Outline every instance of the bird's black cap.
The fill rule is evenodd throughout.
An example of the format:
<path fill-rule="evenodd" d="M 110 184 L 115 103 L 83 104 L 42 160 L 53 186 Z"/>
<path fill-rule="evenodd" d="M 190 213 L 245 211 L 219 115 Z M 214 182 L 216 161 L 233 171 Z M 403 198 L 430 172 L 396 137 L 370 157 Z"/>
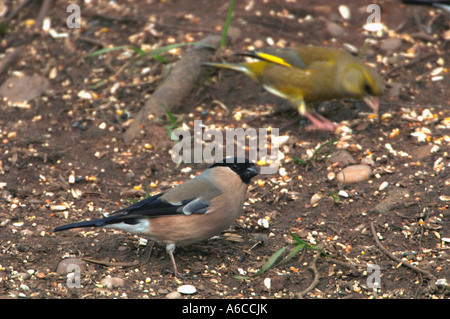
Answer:
<path fill-rule="evenodd" d="M 229 157 L 217 162 L 209 167 L 210 168 L 221 166 L 229 167 L 233 171 L 240 176 L 241 180 L 245 183 L 248 184 L 252 178 L 259 174 L 259 172 L 256 166 L 253 162 L 246 158 L 233 157 Z"/>

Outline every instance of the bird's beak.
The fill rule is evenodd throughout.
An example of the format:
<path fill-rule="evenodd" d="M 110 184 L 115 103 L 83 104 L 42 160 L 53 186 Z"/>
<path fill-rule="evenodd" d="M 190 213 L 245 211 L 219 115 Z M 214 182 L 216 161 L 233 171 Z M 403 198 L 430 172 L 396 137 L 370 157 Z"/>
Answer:
<path fill-rule="evenodd" d="M 379 100 L 377 97 L 371 96 L 367 96 L 363 98 L 363 100 L 374 112 L 378 114 L 379 108 Z"/>
<path fill-rule="evenodd" d="M 253 165 L 248 168 L 247 169 L 246 171 L 248 176 L 251 178 L 259 174 L 259 172 L 256 166 Z"/>

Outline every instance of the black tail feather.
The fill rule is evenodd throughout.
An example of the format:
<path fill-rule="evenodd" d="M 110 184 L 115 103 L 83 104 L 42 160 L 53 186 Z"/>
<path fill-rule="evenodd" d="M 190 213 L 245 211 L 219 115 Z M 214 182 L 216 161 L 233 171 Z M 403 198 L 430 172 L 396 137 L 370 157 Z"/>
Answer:
<path fill-rule="evenodd" d="M 105 221 L 109 219 L 105 218 L 100 218 L 102 219 L 97 219 L 79 222 L 74 223 L 60 226 L 54 228 L 54 232 L 60 231 L 77 228 L 92 227 L 100 227 L 105 225 Z"/>

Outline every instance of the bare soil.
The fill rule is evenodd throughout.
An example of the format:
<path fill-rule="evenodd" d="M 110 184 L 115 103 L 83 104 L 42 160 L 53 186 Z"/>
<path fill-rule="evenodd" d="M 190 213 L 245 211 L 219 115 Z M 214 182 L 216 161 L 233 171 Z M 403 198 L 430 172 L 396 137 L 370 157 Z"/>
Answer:
<path fill-rule="evenodd" d="M 144 259 L 145 248 L 137 236 L 112 230 L 92 229 L 53 233 L 54 226 L 98 217 L 146 196 L 145 187 L 154 195 L 206 169 L 204 164 L 174 164 L 169 155 L 174 143 L 169 137 L 166 123 L 143 127 L 143 134 L 130 145 L 123 143 L 123 132 L 170 69 L 187 48 L 183 47 L 163 55 L 167 63 L 148 58 L 127 65 L 134 53 L 120 50 L 92 58 L 85 58 L 86 54 L 105 47 L 133 45 L 146 50 L 172 43 L 198 41 L 210 34 L 220 34 L 228 11 L 228 1 L 138 1 L 93 1 L 81 7 L 82 26 L 79 30 L 66 28 L 67 3 L 59 0 L 49 8 L 50 30 L 33 33 L 33 24 L 43 3 L 35 1 L 27 5 L 8 24 L 10 29 L 1 39 L 2 50 L 23 46 L 23 50 L 0 75 L 0 84 L 19 75 L 31 76 L 36 74 L 48 80 L 48 87 L 25 104 L 13 105 L 4 99 L 1 103 L 0 130 L 0 298 L 163 298 L 183 284 L 192 284 L 198 292 L 180 298 L 211 299 L 260 298 L 406 298 L 439 299 L 448 297 L 448 287 L 436 284 L 450 279 L 450 188 L 449 161 L 450 126 L 448 60 L 449 15 L 436 7 L 405 5 L 397 1 L 381 1 L 381 21 L 387 28 L 378 35 L 362 30 L 369 14 L 365 9 L 372 1 L 343 1 L 352 12 L 348 21 L 342 18 L 336 1 L 237 1 L 226 53 L 255 46 L 315 44 L 341 47 L 346 43 L 360 49 L 368 36 L 372 37 L 365 59 L 379 70 L 387 86 L 386 95 L 382 98 L 379 119 L 369 118 L 369 107 L 358 101 L 331 101 L 320 106 L 320 112 L 349 130 L 335 134 L 306 132 L 304 120 L 287 104 L 244 76 L 231 71 L 207 71 L 177 111 L 180 121 L 191 127 L 194 120 L 201 119 L 204 125 L 220 128 L 231 127 L 279 128 L 289 139 L 280 149 L 284 156 L 278 174 L 259 176 L 250 187 L 243 214 L 225 234 L 195 246 L 176 249 L 176 260 L 184 278 L 175 278 L 171 273 L 171 263 L 163 247 L 156 245 L 149 263 L 130 267 L 109 267 L 89 262 L 83 267 L 80 288 L 68 288 L 66 275 L 55 272 L 64 258 L 87 258 L 109 262 L 132 262 Z M 307 159 L 314 149 L 331 140 L 335 141 L 332 150 L 344 150 L 352 163 L 372 161 L 373 174 L 368 181 L 341 187 L 331 175 L 350 163 L 340 157 L 314 158 L 303 165 L 296 164 L 295 158 Z M 275 251 L 293 244 L 290 232 L 323 248 L 329 257 L 310 251 L 303 252 L 289 262 L 248 280 L 235 279 L 234 275 L 255 273 Z M 375 290 L 367 286 L 368 264 L 380 266 L 381 287 Z M 124 279 L 120 287 L 108 288 L 100 283 L 109 276 Z M 270 227 L 266 229 L 258 225 L 258 219 L 270 218 Z M 21 1 L 5 1 L 11 11 Z M 312 205 L 311 199 L 315 194 L 322 199 Z M 349 197 L 337 195 L 344 190 Z M 264 283 L 271 279 L 270 288 Z"/>

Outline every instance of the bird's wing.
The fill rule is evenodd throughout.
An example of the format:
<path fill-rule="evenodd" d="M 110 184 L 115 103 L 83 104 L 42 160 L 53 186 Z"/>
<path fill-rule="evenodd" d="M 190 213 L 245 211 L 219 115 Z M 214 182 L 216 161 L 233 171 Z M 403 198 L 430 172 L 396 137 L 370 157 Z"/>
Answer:
<path fill-rule="evenodd" d="M 260 60 L 270 62 L 281 65 L 289 67 L 293 67 L 301 69 L 305 69 L 308 67 L 307 65 L 296 52 L 290 49 L 284 48 L 269 48 L 264 51 L 249 51 L 237 52 L 236 55 L 252 57 Z"/>
<path fill-rule="evenodd" d="M 212 185 L 209 181 L 203 178 L 198 178 L 184 183 L 168 191 L 145 199 L 110 214 L 109 216 L 125 213 L 129 215 L 155 217 L 178 214 L 183 214 L 187 215 L 194 214 L 205 213 L 211 200 L 223 193 L 220 190 Z"/>

